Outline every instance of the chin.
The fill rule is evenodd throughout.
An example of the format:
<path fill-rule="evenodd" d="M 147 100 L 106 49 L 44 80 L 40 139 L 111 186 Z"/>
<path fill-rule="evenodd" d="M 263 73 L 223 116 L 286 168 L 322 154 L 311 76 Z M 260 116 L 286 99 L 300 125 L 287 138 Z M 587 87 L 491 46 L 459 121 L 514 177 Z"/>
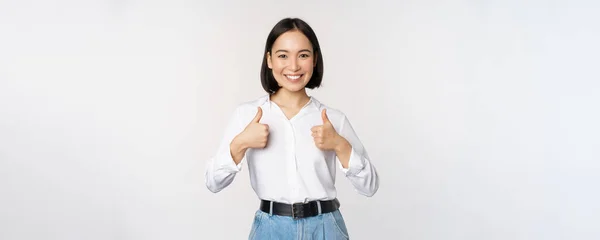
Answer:
<path fill-rule="evenodd" d="M 308 80 L 302 80 L 298 82 L 292 83 L 294 82 L 290 82 L 285 79 L 282 80 L 284 81 L 280 81 L 278 78 L 278 82 L 282 89 L 285 89 L 285 91 L 292 92 L 294 92 L 303 91 L 305 87 L 308 83 Z"/>

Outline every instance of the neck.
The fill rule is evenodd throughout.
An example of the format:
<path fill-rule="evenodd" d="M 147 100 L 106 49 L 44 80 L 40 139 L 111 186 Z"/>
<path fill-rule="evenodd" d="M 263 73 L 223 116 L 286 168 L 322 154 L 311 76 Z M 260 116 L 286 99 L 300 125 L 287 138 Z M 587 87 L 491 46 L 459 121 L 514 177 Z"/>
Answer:
<path fill-rule="evenodd" d="M 310 98 L 307 93 L 305 89 L 295 92 L 290 92 L 282 88 L 270 96 L 271 100 L 281 107 L 288 108 L 300 108 L 304 106 L 308 102 Z"/>

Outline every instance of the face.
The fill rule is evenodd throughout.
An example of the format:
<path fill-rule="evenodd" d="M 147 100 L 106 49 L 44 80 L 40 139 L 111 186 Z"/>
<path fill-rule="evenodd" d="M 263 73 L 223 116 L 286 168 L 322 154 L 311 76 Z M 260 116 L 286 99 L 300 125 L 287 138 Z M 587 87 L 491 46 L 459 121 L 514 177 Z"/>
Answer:
<path fill-rule="evenodd" d="M 274 43 L 272 48 L 272 52 L 267 53 L 267 60 L 268 66 L 272 71 L 274 77 L 278 83 L 284 90 L 292 92 L 303 90 L 306 85 L 312 77 L 314 67 L 316 63 L 312 45 L 307 37 L 301 31 L 291 30 L 279 36 Z"/>

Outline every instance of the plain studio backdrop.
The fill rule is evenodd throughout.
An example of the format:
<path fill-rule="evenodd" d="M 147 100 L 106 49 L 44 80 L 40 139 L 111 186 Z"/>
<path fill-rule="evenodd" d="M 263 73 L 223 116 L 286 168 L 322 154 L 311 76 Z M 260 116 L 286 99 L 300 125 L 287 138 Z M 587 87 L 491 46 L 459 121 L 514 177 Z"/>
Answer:
<path fill-rule="evenodd" d="M 368 1 L 212 1 L 20 1 L 1 0 L 0 5 L 0 240 L 67 239 L 71 240 L 246 239 L 259 202 L 250 186 L 246 164 L 231 186 L 215 195 L 204 184 L 205 163 L 215 152 L 226 123 L 237 104 L 263 96 L 259 74 L 265 40 L 272 26 L 283 17 L 301 17 L 313 27 L 322 45 L 325 67 L 323 87 L 308 94 L 346 113 L 366 147 L 380 175 L 380 190 L 371 199 L 358 194 L 339 171 L 336 184 L 351 239 L 469 240 L 600 239 L 600 150 L 599 4 L 594 1 Z"/>

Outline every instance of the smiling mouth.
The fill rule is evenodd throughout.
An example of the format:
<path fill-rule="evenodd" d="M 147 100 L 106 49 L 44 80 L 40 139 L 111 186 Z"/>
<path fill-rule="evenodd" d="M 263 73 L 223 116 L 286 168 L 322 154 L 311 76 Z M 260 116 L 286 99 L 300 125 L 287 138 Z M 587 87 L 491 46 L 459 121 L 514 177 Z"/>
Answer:
<path fill-rule="evenodd" d="M 288 74 L 284 74 L 285 77 L 290 80 L 293 81 L 297 80 L 305 74 L 293 74 L 295 75 Z"/>

